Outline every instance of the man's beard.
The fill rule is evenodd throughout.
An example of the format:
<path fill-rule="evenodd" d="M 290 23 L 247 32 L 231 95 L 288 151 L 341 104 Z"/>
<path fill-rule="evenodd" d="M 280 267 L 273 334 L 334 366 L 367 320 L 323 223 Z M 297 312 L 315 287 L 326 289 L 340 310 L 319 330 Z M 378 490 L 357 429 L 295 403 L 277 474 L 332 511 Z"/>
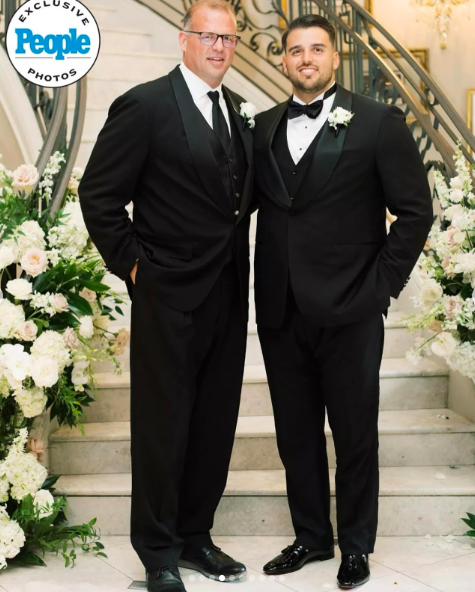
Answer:
<path fill-rule="evenodd" d="M 332 71 L 327 77 L 323 78 L 320 77 L 312 86 L 306 86 L 305 82 L 296 77 L 295 78 L 289 74 L 289 79 L 293 86 L 304 94 L 317 94 L 327 87 L 331 80 L 333 75 Z"/>

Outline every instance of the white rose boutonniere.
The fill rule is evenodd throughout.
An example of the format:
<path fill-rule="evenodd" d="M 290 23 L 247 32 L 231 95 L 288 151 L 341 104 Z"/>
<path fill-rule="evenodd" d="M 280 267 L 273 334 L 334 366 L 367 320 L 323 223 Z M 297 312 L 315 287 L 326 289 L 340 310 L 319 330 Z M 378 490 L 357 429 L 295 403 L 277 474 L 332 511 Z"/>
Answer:
<path fill-rule="evenodd" d="M 351 112 L 340 107 L 336 107 L 330 114 L 328 119 L 329 125 L 335 129 L 335 137 L 337 137 L 340 130 L 340 126 L 348 126 L 355 114 Z"/>
<path fill-rule="evenodd" d="M 250 129 L 253 129 L 255 126 L 255 118 L 257 111 L 256 107 L 253 103 L 249 102 L 244 102 L 240 104 L 240 115 L 244 120 L 244 125 L 247 123 Z"/>

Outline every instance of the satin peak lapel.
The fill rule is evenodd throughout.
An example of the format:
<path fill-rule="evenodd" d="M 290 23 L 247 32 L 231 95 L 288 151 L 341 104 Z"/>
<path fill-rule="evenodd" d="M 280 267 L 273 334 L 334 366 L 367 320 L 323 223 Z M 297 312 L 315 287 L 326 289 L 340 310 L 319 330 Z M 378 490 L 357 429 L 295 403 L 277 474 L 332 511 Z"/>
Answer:
<path fill-rule="evenodd" d="M 282 119 L 287 114 L 287 101 L 276 107 L 275 118 L 265 133 L 262 145 L 262 153 L 259 157 L 264 164 L 264 179 L 270 191 L 270 195 L 279 202 L 289 208 L 292 206 L 292 201 L 289 195 L 273 152 L 272 145 L 277 128 Z"/>
<path fill-rule="evenodd" d="M 348 130 L 347 126 L 341 126 L 337 138 L 334 127 L 330 127 L 328 120 L 323 127 L 321 135 L 315 148 L 314 154 L 304 179 L 295 197 L 293 204 L 294 209 L 302 207 L 318 195 L 327 183 L 334 171 L 340 157 L 344 144 Z M 338 106 L 351 112 L 352 100 L 352 94 L 342 86 L 337 85 L 337 90 L 333 104 L 332 111 Z"/>
<path fill-rule="evenodd" d="M 204 128 L 205 123 L 202 117 L 198 117 L 199 113 L 178 65 L 169 75 L 172 86 L 179 109 L 191 154 L 198 174 L 207 192 L 216 204 L 227 216 L 231 217 L 228 207 L 228 202 L 225 198 L 226 192 L 222 182 L 218 166 Z"/>

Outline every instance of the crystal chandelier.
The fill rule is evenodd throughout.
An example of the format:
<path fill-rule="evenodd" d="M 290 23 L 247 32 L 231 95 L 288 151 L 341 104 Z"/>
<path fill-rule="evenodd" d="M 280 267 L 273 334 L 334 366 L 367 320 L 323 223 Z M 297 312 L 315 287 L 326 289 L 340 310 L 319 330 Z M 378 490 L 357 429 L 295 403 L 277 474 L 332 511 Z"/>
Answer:
<path fill-rule="evenodd" d="M 422 6 L 435 7 L 435 14 L 440 36 L 441 36 L 441 48 L 444 49 L 447 47 L 447 43 L 448 33 L 452 15 L 452 7 L 461 4 L 465 4 L 471 0 L 416 0 L 416 3 Z"/>

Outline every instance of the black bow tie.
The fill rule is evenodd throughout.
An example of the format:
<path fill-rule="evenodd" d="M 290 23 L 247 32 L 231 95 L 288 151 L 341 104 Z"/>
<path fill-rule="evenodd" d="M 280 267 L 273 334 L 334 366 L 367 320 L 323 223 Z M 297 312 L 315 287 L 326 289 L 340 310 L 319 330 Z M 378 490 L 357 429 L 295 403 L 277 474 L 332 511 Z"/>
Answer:
<path fill-rule="evenodd" d="M 335 83 L 324 95 L 322 100 L 315 101 L 309 104 L 302 104 L 298 103 L 291 99 L 288 102 L 288 119 L 290 120 L 298 117 L 304 114 L 312 119 L 316 119 L 320 114 L 323 108 L 324 101 L 335 93 L 337 89 Z"/>

